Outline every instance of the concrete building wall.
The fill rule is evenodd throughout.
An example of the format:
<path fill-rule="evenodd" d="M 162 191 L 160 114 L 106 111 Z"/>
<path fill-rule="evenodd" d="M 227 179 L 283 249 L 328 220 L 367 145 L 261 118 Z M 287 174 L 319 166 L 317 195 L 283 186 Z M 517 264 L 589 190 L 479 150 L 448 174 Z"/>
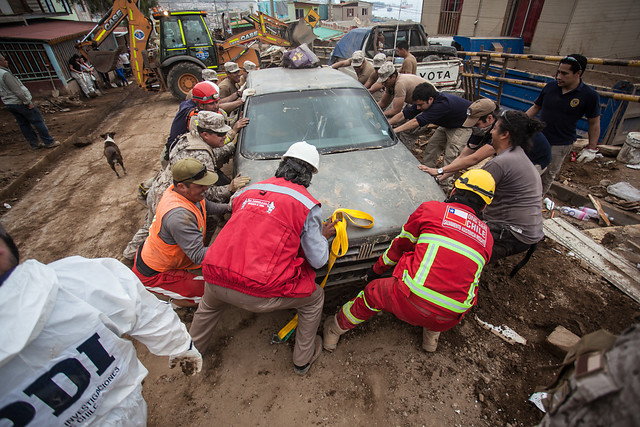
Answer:
<path fill-rule="evenodd" d="M 620 58 L 640 58 L 640 0 L 546 0 L 536 27 L 530 50 L 533 54 L 563 55 L 576 52 L 580 52 L 589 57 Z M 465 36 L 492 37 L 504 36 L 505 21 L 509 19 L 510 0 L 465 0 L 462 7 L 457 35 Z M 443 0 L 423 0 L 421 22 L 428 34 L 437 35 Z"/>
<path fill-rule="evenodd" d="M 560 48 L 565 31 L 570 27 L 570 22 L 575 8 L 579 0 L 566 0 L 561 2 L 546 1 L 543 7 L 534 35 L 531 46 L 531 53 L 536 53 L 550 55 L 559 55 Z"/>
<path fill-rule="evenodd" d="M 440 14 L 442 0 L 423 0 L 423 3 L 420 21 L 424 28 L 427 34 L 432 35 L 437 35 L 438 25 Z"/>
<path fill-rule="evenodd" d="M 462 7 L 457 35 L 485 37 L 496 37 L 501 36 L 504 21 L 507 16 L 506 11 L 509 0 L 465 0 Z M 421 22 L 424 27 L 426 32 L 430 35 L 437 35 L 442 5 L 442 0 L 423 0 L 423 6 L 421 18 Z"/>
<path fill-rule="evenodd" d="M 463 4 L 458 32 L 458 35 L 484 37 L 498 37 L 503 35 L 502 30 L 507 13 L 508 0 L 466 0 Z"/>
<path fill-rule="evenodd" d="M 531 52 L 562 55 L 579 52 L 589 57 L 624 58 L 636 58 L 640 56 L 640 2 L 636 0 L 567 0 L 562 2 L 546 1 L 531 45 Z"/>

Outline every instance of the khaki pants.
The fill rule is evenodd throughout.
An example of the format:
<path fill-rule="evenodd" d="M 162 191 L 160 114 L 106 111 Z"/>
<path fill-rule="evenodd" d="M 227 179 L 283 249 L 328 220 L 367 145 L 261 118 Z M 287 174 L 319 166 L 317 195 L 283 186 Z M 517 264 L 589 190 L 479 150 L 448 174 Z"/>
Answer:
<path fill-rule="evenodd" d="M 457 158 L 471 135 L 471 128 L 446 128 L 439 126 L 429 140 L 424 151 L 422 162 L 425 166 L 431 167 L 435 167 L 440 154 L 444 152 L 443 166 L 447 165 Z"/>
<path fill-rule="evenodd" d="M 565 158 L 572 148 L 572 144 L 567 145 L 551 145 L 552 160 L 544 172 L 541 176 L 542 182 L 542 195 L 544 197 L 561 168 Z"/>
<path fill-rule="evenodd" d="M 237 291 L 212 284 L 206 283 L 203 297 L 194 316 L 190 331 L 195 347 L 203 354 L 206 350 L 212 334 L 222 314 L 229 304 L 255 313 L 268 312 L 285 309 L 297 308 L 298 316 L 298 326 L 296 332 L 293 356 L 293 363 L 298 366 L 303 366 L 311 360 L 314 354 L 314 341 L 321 318 L 324 301 L 324 290 L 316 284 L 316 289 L 311 296 L 302 298 L 263 298 L 247 295 Z"/>

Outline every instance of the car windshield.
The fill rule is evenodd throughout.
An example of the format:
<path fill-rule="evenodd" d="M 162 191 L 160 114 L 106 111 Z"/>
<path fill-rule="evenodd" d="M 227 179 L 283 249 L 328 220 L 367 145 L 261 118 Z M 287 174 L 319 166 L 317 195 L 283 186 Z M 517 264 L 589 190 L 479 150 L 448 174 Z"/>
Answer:
<path fill-rule="evenodd" d="M 243 139 L 242 154 L 247 157 L 274 158 L 280 157 L 293 142 L 305 141 L 315 146 L 323 154 L 345 151 L 391 146 L 395 143 L 390 126 L 373 99 L 364 89 L 345 88 L 341 89 L 326 89 L 292 92 L 276 93 L 252 97 L 246 113 L 251 125 L 246 127 Z"/>

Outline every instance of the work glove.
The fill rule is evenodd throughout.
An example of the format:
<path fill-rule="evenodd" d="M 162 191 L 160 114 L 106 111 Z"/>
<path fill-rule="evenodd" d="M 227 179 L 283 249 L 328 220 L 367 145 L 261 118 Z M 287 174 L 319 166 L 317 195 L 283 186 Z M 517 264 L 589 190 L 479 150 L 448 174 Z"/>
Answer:
<path fill-rule="evenodd" d="M 373 268 L 373 266 L 372 265 L 366 272 L 363 278 L 364 281 L 368 283 L 381 277 L 381 275 L 376 273 Z"/>
<path fill-rule="evenodd" d="M 203 362 L 201 354 L 200 354 L 191 341 L 189 349 L 182 353 L 170 356 L 169 361 L 169 368 L 172 369 L 179 364 L 184 374 L 188 376 L 192 376 L 201 371 Z"/>
<path fill-rule="evenodd" d="M 242 101 L 243 103 L 246 102 L 247 98 L 251 96 L 255 95 L 256 91 L 255 89 L 251 88 L 247 89 L 245 89 L 242 93 Z"/>
<path fill-rule="evenodd" d="M 240 86 L 238 90 L 239 92 L 243 92 L 245 90 L 246 86 L 246 82 L 244 83 Z"/>
<path fill-rule="evenodd" d="M 232 193 L 245 186 L 250 182 L 251 178 L 248 176 L 243 176 L 240 174 L 234 178 L 230 183 L 229 185 L 229 189 Z"/>
<path fill-rule="evenodd" d="M 602 155 L 598 153 L 598 149 L 594 149 L 584 148 L 580 154 L 577 159 L 577 162 L 582 162 L 586 163 L 592 161 L 597 158 L 602 157 Z"/>

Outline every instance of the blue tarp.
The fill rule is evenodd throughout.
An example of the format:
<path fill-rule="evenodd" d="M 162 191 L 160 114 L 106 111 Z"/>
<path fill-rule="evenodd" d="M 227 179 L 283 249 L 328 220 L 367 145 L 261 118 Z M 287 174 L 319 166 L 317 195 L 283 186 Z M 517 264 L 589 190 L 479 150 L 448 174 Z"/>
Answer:
<path fill-rule="evenodd" d="M 362 49 L 363 42 L 373 28 L 369 27 L 363 27 L 354 29 L 345 34 L 337 43 L 331 55 L 330 64 L 340 60 L 346 59 L 351 57 L 354 51 Z"/>

